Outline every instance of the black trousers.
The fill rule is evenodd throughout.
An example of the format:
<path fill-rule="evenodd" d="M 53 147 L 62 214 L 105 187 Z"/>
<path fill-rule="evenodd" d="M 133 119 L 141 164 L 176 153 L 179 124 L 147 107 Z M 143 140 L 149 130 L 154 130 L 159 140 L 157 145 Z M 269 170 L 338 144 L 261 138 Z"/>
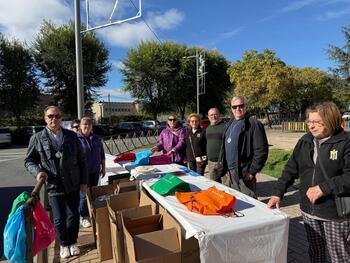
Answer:
<path fill-rule="evenodd" d="M 68 194 L 49 196 L 49 201 L 52 209 L 53 221 L 56 230 L 59 243 L 63 246 L 68 246 L 76 243 L 77 241 L 79 229 L 79 211 L 80 191 L 76 191 Z"/>
<path fill-rule="evenodd" d="M 206 167 L 206 163 L 204 162 L 198 163 L 200 162 L 192 161 L 188 161 L 188 168 L 198 173 L 199 174 L 204 175 L 204 172 Z"/>

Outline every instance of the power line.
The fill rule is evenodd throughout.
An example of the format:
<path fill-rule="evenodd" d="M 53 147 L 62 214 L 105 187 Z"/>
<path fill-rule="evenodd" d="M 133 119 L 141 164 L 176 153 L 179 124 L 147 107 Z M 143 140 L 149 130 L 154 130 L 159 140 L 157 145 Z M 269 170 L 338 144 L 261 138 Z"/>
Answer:
<path fill-rule="evenodd" d="M 160 43 L 162 43 L 162 42 L 155 32 L 149 25 L 146 21 L 142 15 L 141 18 L 145 24 L 148 28 L 150 30 Z M 136 6 L 135 5 L 132 0 L 129 0 L 132 4 L 136 10 L 138 10 Z"/>

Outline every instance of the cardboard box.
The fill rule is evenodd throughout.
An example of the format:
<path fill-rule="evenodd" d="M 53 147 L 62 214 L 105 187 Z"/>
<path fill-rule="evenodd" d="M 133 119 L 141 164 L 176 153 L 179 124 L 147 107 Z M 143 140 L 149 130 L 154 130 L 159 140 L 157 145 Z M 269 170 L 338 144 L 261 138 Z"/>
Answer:
<path fill-rule="evenodd" d="M 124 236 L 124 240 L 126 248 L 127 254 L 126 258 L 127 262 L 133 263 L 140 262 L 144 263 L 159 262 L 174 263 L 181 262 L 181 250 L 177 229 L 168 225 L 163 219 L 163 215 L 159 214 L 131 219 L 124 217 L 122 211 L 122 221 Z"/>
<path fill-rule="evenodd" d="M 107 202 L 108 213 L 109 217 L 109 227 L 110 225 L 109 232 L 111 237 L 111 241 L 110 245 L 112 253 L 113 260 L 117 263 L 124 262 L 124 247 L 121 222 L 119 212 L 124 209 L 135 208 L 139 206 L 139 191 L 131 191 L 129 192 L 125 192 L 110 196 L 110 198 Z M 141 211 L 139 216 L 148 215 L 150 213 Z M 148 210 L 151 211 L 151 207 L 149 207 Z"/>

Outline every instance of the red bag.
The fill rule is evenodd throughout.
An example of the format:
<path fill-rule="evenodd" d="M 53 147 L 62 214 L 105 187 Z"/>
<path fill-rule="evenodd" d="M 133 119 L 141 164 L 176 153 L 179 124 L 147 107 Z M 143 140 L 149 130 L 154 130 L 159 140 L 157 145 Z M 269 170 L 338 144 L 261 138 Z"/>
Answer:
<path fill-rule="evenodd" d="M 34 208 L 33 212 L 34 230 L 33 251 L 33 255 L 35 255 L 46 248 L 54 241 L 56 237 L 56 233 L 53 225 L 48 215 L 42 206 L 40 202 L 36 202 Z"/>
<path fill-rule="evenodd" d="M 116 158 L 112 161 L 115 163 L 123 161 L 134 161 L 136 158 L 136 154 L 132 152 L 126 152 L 121 154 L 120 154 L 116 156 Z"/>
<path fill-rule="evenodd" d="M 166 154 L 162 154 L 162 155 L 151 156 L 149 159 L 150 166 L 151 165 L 156 165 L 169 164 L 173 162 L 171 162 L 171 158 L 170 156 Z"/>

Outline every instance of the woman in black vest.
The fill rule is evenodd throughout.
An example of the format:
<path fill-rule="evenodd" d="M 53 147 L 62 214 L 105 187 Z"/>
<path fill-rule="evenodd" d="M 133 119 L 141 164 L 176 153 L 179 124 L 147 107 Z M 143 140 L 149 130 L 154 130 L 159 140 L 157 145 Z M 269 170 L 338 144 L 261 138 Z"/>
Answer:
<path fill-rule="evenodd" d="M 199 174 L 204 175 L 204 171 L 207 164 L 206 147 L 206 141 L 205 130 L 200 127 L 200 117 L 197 113 L 192 113 L 187 117 L 188 126 L 186 130 L 186 160 L 189 168 Z"/>

